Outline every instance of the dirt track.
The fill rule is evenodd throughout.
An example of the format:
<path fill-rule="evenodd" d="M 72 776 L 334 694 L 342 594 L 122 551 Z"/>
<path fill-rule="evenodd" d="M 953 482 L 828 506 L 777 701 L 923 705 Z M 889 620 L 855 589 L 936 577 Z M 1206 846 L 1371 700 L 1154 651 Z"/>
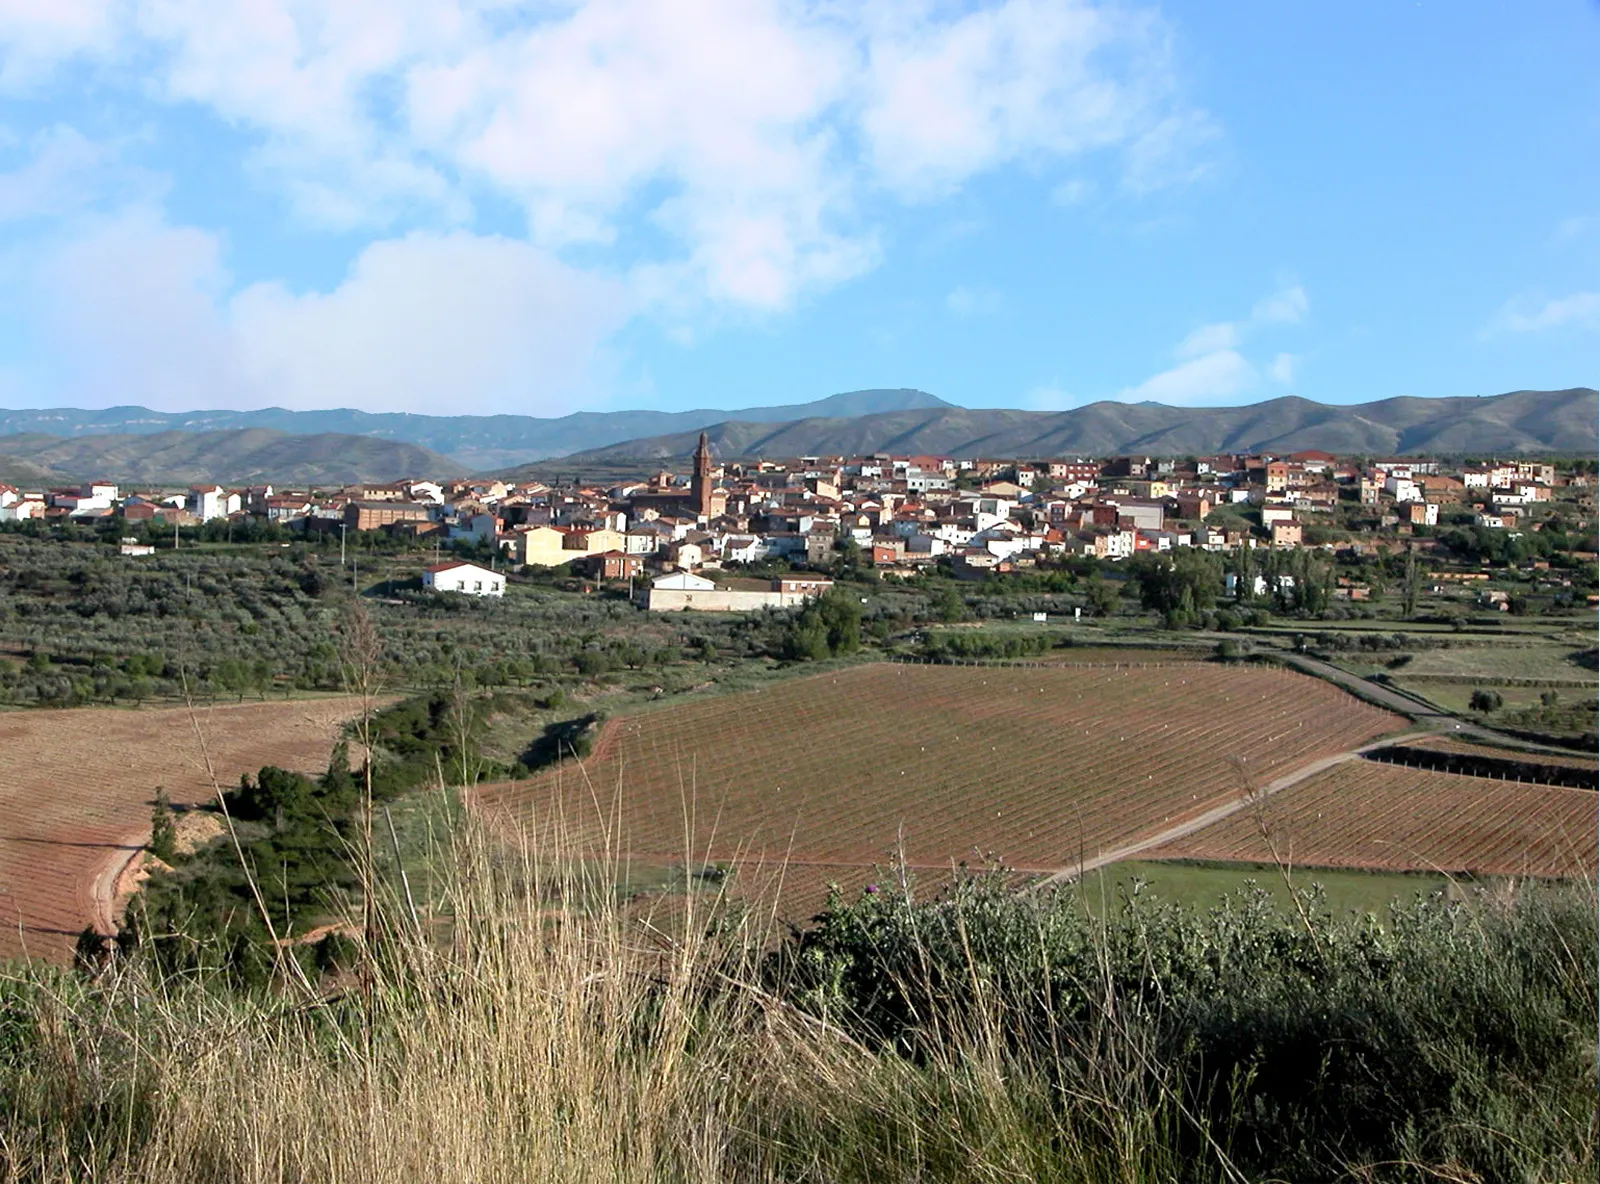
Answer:
<path fill-rule="evenodd" d="M 0 959 L 26 955 L 61 961 L 70 958 L 78 933 L 88 924 L 107 925 L 120 872 L 147 839 L 151 804 L 157 787 L 164 787 L 174 803 L 197 803 L 213 799 L 216 784 L 225 787 L 268 763 L 312 773 L 321 771 L 343 723 L 358 711 L 359 699 L 329 699 L 207 707 L 147 710 L 89 708 L 0 713 Z"/>

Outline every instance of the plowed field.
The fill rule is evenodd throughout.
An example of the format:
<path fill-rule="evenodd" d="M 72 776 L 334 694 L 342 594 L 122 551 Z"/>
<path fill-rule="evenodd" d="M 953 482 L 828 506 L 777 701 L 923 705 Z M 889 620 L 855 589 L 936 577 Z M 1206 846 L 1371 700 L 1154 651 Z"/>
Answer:
<path fill-rule="evenodd" d="M 29 954 L 59 960 L 70 958 L 78 933 L 95 918 L 95 883 L 110 874 L 147 840 L 151 805 L 157 786 L 164 786 L 174 803 L 197 803 L 214 797 L 204 758 L 209 754 L 218 782 L 226 786 L 267 763 L 307 772 L 321 772 L 342 725 L 360 709 L 358 699 L 328 699 L 199 708 L 192 720 L 187 709 L 127 711 L 95 708 L 17 712 L 0 716 L 0 958 Z"/>
<path fill-rule="evenodd" d="M 1188 858 L 1257 861 L 1279 858 L 1301 865 L 1379 869 L 1432 869 L 1483 873 L 1556 876 L 1594 873 L 1597 867 L 1596 796 L 1593 791 L 1522 784 L 1357 760 L 1341 764 L 1267 799 L 1259 814 L 1248 809 L 1176 842 L 1142 853 L 1142 858 Z"/>
<path fill-rule="evenodd" d="M 1197 814 L 1289 770 L 1403 727 L 1406 722 L 1308 677 L 1285 671 L 1191 663 L 1136 667 L 972 668 L 879 664 L 779 683 L 766 689 L 694 701 L 607 722 L 589 760 L 552 769 L 529 781 L 482 787 L 474 799 L 495 819 L 536 831 L 558 818 L 566 831 L 643 861 L 790 861 L 801 880 L 804 867 L 883 864 L 900 840 L 912 865 L 947 869 L 951 860 L 995 858 L 1018 870 L 1058 870 Z"/>

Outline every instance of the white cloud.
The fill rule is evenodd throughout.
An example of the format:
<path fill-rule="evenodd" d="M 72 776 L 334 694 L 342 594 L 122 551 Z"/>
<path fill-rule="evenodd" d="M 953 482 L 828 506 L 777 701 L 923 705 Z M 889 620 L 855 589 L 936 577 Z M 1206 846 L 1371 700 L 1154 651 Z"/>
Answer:
<path fill-rule="evenodd" d="M 1578 215 L 1564 219 L 1556 226 L 1556 238 L 1560 240 L 1567 240 L 1583 236 L 1592 230 L 1600 226 L 1600 215 Z"/>
<path fill-rule="evenodd" d="M 229 311 L 248 383 L 287 406 L 310 407 L 340 405 L 435 414 L 486 406 L 550 415 L 572 410 L 594 387 L 593 359 L 628 314 L 621 283 L 571 268 L 526 242 L 456 232 L 444 235 L 417 234 L 368 246 L 335 291 L 295 296 L 276 284 L 252 286 L 231 300 Z"/>
<path fill-rule="evenodd" d="M 777 0 L 577 0 L 557 5 L 524 5 L 505 0 L 257 0 L 245 5 L 199 0 L 3 0 L 29 75 L 68 54 L 115 47 L 120 62 L 137 61 L 158 99 L 202 104 L 257 138 L 252 160 L 316 225 L 383 227 L 425 216 L 446 225 L 470 222 L 474 192 L 484 188 L 522 203 L 535 242 L 556 249 L 573 242 L 613 243 L 642 211 L 670 233 L 707 298 L 781 309 L 806 289 L 838 282 L 876 264 L 877 242 L 862 205 L 885 190 L 912 200 L 947 193 L 979 173 L 1011 163 L 1123 147 L 1134 173 L 1160 172 L 1150 161 L 1211 134 L 1208 119 L 1176 98 L 1167 27 L 1153 15 L 1069 0 L 994 0 L 961 10 L 936 0 L 808 5 Z"/>
<path fill-rule="evenodd" d="M 1570 326 L 1591 330 L 1600 330 L 1600 292 L 1585 291 L 1558 298 L 1520 298 L 1505 305 L 1486 329 L 1486 335 L 1533 333 Z"/>
<path fill-rule="evenodd" d="M 1248 392 L 1260 385 L 1262 372 L 1240 352 L 1246 340 L 1268 326 L 1298 323 L 1310 309 L 1307 294 L 1299 284 L 1291 284 L 1256 303 L 1247 319 L 1206 324 L 1191 331 L 1173 351 L 1178 364 L 1119 394 L 1118 398 L 1129 401 L 1154 401 L 1174 405 L 1218 403 Z M 1280 351 L 1266 368 L 1266 375 L 1279 384 L 1292 385 L 1298 356 Z"/>
<path fill-rule="evenodd" d="M 946 308 L 954 315 L 961 318 L 988 315 L 999 312 L 1003 301 L 1001 293 L 995 289 L 983 286 L 971 286 L 963 284 L 956 287 L 946 295 Z"/>
<path fill-rule="evenodd" d="M 1182 111 L 1167 116 L 1137 137 L 1128 148 L 1124 184 L 1135 194 L 1146 194 L 1165 188 L 1190 184 L 1200 181 L 1212 172 L 1214 164 L 1202 151 L 1203 147 L 1219 138 L 1221 133 L 1215 121 L 1204 112 Z"/>
<path fill-rule="evenodd" d="M 527 243 L 490 236 L 421 233 L 371 244 L 332 291 L 294 294 L 277 284 L 255 284 L 231 296 L 219 237 L 197 230 L 166 225 L 143 211 L 101 225 L 47 258 L 34 278 L 45 299 L 33 313 L 38 330 L 60 345 L 70 396 L 89 405 L 136 403 L 167 409 L 278 405 L 301 408 L 339 406 L 445 414 L 494 408 L 557 415 L 593 396 L 606 340 L 630 313 L 623 283 L 571 268 Z"/>
<path fill-rule="evenodd" d="M 224 407 L 239 392 L 242 375 L 236 343 L 220 308 L 231 280 L 222 262 L 222 244 L 216 236 L 199 230 L 166 226 L 154 212 L 140 210 L 97 225 L 41 260 L 29 286 L 38 300 L 30 311 L 40 335 L 55 345 L 69 398 L 95 406 L 140 402 L 171 409 Z"/>
<path fill-rule="evenodd" d="M 502 389 L 489 375 L 525 374 L 533 341 L 549 352 L 551 372 L 571 369 L 567 336 L 525 332 L 423 263 L 446 250 L 489 277 L 509 304 L 571 328 L 570 341 L 593 349 L 623 313 L 651 312 L 688 333 L 726 315 L 770 315 L 877 266 L 884 252 L 879 224 L 891 203 L 937 200 L 991 170 L 1018 165 L 1040 170 L 1096 152 L 1119 154 L 1133 191 L 1192 180 L 1215 124 L 1185 104 L 1176 84 L 1169 27 L 1155 12 L 1069 0 L 902 0 L 878 5 L 859 0 L 408 0 L 0 0 L 0 87 L 39 88 L 69 59 L 105 67 L 92 81 L 114 96 L 136 78 L 141 98 L 172 106 L 196 104 L 244 136 L 248 178 L 281 194 L 311 227 L 382 234 L 335 293 L 294 297 L 269 287 L 215 303 L 222 322 L 209 341 L 251 383 L 270 371 L 297 391 L 311 391 L 327 373 L 362 391 L 327 325 L 451 315 L 428 290 L 377 294 L 377 268 L 399 284 L 435 284 L 479 317 L 482 367 L 468 387 Z M 450 233 L 509 203 L 526 217 L 526 250 L 503 238 L 480 254 Z M 50 165 L 37 175 L 0 179 L 0 211 L 41 207 Z M 247 311 L 272 327 L 278 347 L 243 338 Z M 529 287 L 518 288 L 488 258 L 529 266 Z M 184 285 L 183 275 L 154 261 L 147 281 Z M 290 337 L 310 344 L 316 363 L 290 364 Z M 372 366 L 407 390 L 416 387 L 368 348 Z M 1088 183 L 1066 182 L 1056 200 L 1084 201 Z M 189 232 L 148 226 L 140 250 L 162 236 Z M 509 340 L 490 344 L 490 326 Z"/>
<path fill-rule="evenodd" d="M 1309 310 L 1309 300 L 1304 290 L 1299 284 L 1292 284 L 1257 303 L 1252 311 L 1251 320 L 1257 323 L 1299 323 Z"/>
<path fill-rule="evenodd" d="M 1094 186 L 1092 182 L 1081 178 L 1075 178 L 1061 182 L 1052 188 L 1050 196 L 1052 204 L 1064 208 L 1068 208 L 1086 203 L 1094 195 Z"/>
<path fill-rule="evenodd" d="M 1202 326 L 1190 333 L 1178 347 L 1176 353 L 1179 358 L 1193 358 L 1223 350 L 1234 349 L 1240 342 L 1241 336 L 1238 324 L 1230 322 L 1222 322 Z"/>
<path fill-rule="evenodd" d="M 1170 405 L 1197 405 L 1221 402 L 1248 391 L 1258 384 L 1259 374 L 1251 363 L 1235 350 L 1224 349 L 1189 360 L 1156 375 L 1135 387 L 1123 391 L 1118 397 L 1129 402 L 1152 401 Z"/>
<path fill-rule="evenodd" d="M 0 91 L 17 91 L 36 84 L 61 62 L 74 57 L 107 53 L 117 37 L 116 5 L 109 0 L 0 0 Z"/>
<path fill-rule="evenodd" d="M 30 158 L 12 171 L 0 173 L 0 223 L 43 216 L 57 216 L 86 204 L 94 197 L 96 176 L 104 167 L 109 157 L 105 147 L 92 142 L 71 126 L 56 125 L 32 138 Z"/>

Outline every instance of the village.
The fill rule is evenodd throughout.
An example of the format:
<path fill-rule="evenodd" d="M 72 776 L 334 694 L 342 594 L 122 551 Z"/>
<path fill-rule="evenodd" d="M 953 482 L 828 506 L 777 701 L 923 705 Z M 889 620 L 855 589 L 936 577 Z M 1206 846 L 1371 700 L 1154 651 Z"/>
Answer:
<path fill-rule="evenodd" d="M 884 577 L 911 577 L 935 565 L 959 579 L 978 580 L 1076 556 L 1115 562 L 1150 552 L 1327 549 L 1345 556 L 1378 555 L 1395 548 L 1436 551 L 1442 527 L 1480 528 L 1513 538 L 1542 531 L 1558 508 L 1569 514 L 1560 526 L 1583 537 L 1591 530 L 1594 508 L 1592 461 L 1563 466 L 1544 459 L 1455 464 L 1427 457 L 1348 458 L 1321 451 L 1221 455 L 1181 459 L 1147 456 L 1040 460 L 874 455 L 718 462 L 703 433 L 689 473 L 599 485 L 494 479 L 370 483 L 329 491 L 207 485 L 180 491 L 125 491 L 109 480 L 63 489 L 25 490 L 0 484 L 0 522 L 123 523 L 122 555 L 151 555 L 166 533 L 202 524 L 250 519 L 294 531 L 347 534 L 372 531 L 437 546 L 441 561 L 425 570 L 424 587 L 481 596 L 503 596 L 507 570 L 563 569 L 598 581 L 625 581 L 648 610 L 738 610 L 791 606 L 830 587 L 826 572 L 842 547 Z M 444 560 L 444 545 L 476 544 L 475 557 Z M 1366 590 L 1346 582 L 1334 594 L 1360 601 Z M 786 570 L 756 578 L 739 573 L 772 564 Z"/>

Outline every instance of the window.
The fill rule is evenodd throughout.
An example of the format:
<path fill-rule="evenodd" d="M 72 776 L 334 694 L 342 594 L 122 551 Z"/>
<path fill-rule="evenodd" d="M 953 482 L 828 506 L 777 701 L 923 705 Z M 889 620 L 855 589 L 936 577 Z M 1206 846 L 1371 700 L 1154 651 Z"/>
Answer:
<path fill-rule="evenodd" d="M 475 581 L 472 590 L 482 592 L 482 581 Z"/>

